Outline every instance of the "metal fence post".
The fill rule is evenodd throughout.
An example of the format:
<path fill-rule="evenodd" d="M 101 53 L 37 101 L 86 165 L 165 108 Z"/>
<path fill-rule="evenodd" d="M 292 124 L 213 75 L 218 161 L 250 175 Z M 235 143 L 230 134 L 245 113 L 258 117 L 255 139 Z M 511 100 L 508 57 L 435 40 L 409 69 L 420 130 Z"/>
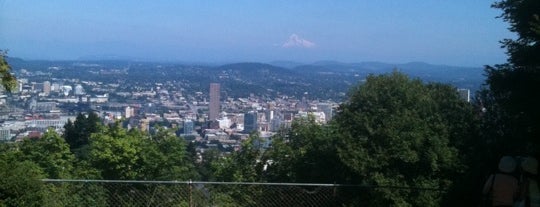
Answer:
<path fill-rule="evenodd" d="M 192 190 L 192 180 L 189 180 L 188 184 L 189 186 L 189 206 L 191 207 L 195 206 L 193 205 Z"/>

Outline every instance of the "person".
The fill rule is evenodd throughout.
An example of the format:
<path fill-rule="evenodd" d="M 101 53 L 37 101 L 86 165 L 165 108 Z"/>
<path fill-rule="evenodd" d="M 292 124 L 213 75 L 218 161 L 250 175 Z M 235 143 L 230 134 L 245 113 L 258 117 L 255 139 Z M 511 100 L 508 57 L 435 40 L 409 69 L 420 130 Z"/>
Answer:
<path fill-rule="evenodd" d="M 500 159 L 498 167 L 499 168 L 499 172 L 490 176 L 487 180 L 484 186 L 483 191 L 484 196 L 491 194 L 491 205 L 495 207 L 512 207 L 514 201 L 518 196 L 519 188 L 518 183 L 518 179 L 512 175 L 516 167 L 516 162 L 514 158 L 510 156 L 505 156 Z"/>
<path fill-rule="evenodd" d="M 522 187 L 523 197 L 524 203 L 526 207 L 540 207 L 540 192 L 538 184 L 538 162 L 535 158 L 531 157 L 527 157 L 521 162 L 521 166 L 523 173 L 523 178 Z"/>

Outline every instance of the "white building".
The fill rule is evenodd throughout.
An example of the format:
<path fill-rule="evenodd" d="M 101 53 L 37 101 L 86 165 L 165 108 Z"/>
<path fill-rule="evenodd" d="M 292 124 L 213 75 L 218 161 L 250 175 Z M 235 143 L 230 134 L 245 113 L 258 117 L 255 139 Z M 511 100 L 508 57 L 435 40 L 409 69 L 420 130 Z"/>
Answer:
<path fill-rule="evenodd" d="M 216 120 L 219 122 L 219 128 L 222 129 L 229 129 L 231 125 L 231 120 L 226 117 L 222 117 Z"/>
<path fill-rule="evenodd" d="M 62 89 L 61 89 L 64 95 L 65 96 L 69 96 L 70 92 L 72 91 L 72 87 L 68 85 L 66 85 L 62 86 Z"/>
<path fill-rule="evenodd" d="M 85 93 L 84 94 L 84 90 L 82 86 L 82 85 L 79 84 L 75 86 L 75 89 L 74 94 L 77 95 L 84 95 Z"/>
<path fill-rule="evenodd" d="M 54 128 L 56 130 L 61 130 L 68 121 L 69 118 L 73 121 L 74 121 L 76 117 L 70 116 L 61 116 L 60 118 L 56 119 L 38 119 L 30 120 L 26 121 L 27 128 L 28 127 L 29 127 L 41 129 L 46 129 L 50 127 Z"/>
<path fill-rule="evenodd" d="M 457 89 L 459 94 L 461 98 L 467 102 L 470 102 L 470 90 L 468 89 Z"/>
<path fill-rule="evenodd" d="M 326 119 L 325 114 L 324 112 L 311 112 L 299 111 L 298 116 L 302 118 L 307 118 L 309 114 L 310 115 L 314 117 L 316 122 L 319 123 L 326 123 Z"/>
<path fill-rule="evenodd" d="M 135 115 L 134 110 L 134 108 L 133 107 L 127 106 L 125 109 L 125 117 L 128 118 L 129 118 Z"/>

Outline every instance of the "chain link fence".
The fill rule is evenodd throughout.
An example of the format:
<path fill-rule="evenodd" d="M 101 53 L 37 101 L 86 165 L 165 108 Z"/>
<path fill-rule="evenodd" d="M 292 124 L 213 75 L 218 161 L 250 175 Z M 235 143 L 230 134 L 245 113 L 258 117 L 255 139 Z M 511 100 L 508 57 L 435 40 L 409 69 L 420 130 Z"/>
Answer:
<path fill-rule="evenodd" d="M 129 181 L 107 180 L 62 180 L 44 179 L 49 196 L 43 205 L 52 206 L 162 206 L 204 207 L 209 206 L 266 206 L 270 207 L 275 206 L 358 206 L 363 199 L 368 199 L 369 193 L 376 189 L 372 187 L 350 185 L 328 184 L 273 183 L 214 182 L 170 181 Z M 380 190 L 404 191 L 402 190 L 441 194 L 437 189 L 403 189 L 392 187 L 385 187 Z"/>

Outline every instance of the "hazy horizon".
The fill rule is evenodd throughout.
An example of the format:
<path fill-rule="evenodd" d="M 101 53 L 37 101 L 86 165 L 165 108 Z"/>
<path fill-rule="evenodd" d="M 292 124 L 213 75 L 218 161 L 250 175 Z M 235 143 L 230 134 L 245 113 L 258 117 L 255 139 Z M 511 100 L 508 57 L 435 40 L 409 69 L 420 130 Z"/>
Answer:
<path fill-rule="evenodd" d="M 20 59 L 24 61 L 47 61 L 53 62 L 57 61 L 62 62 L 78 62 L 76 61 L 86 62 L 117 61 L 148 63 L 163 64 L 187 64 L 211 66 L 221 66 L 233 64 L 242 64 L 246 63 L 265 64 L 272 65 L 278 67 L 289 68 L 293 68 L 297 66 L 318 65 L 323 65 L 342 64 L 346 65 L 365 64 L 375 63 L 376 64 L 398 65 L 419 64 L 426 64 L 431 66 L 435 66 L 463 68 L 484 68 L 484 66 L 468 66 L 445 64 L 438 64 L 422 61 L 394 62 L 372 61 L 367 60 L 365 61 L 348 62 L 331 60 L 321 60 L 310 62 L 305 62 L 285 60 L 265 61 L 241 61 L 243 60 L 235 61 L 195 61 L 173 60 L 152 60 L 140 59 L 129 57 L 110 58 L 110 57 L 105 58 L 97 57 L 84 57 L 76 59 L 30 59 L 18 57 L 14 57 L 8 54 L 8 58 L 13 58 Z"/>
<path fill-rule="evenodd" d="M 190 62 L 215 63 L 292 61 L 302 63 L 310 63 L 327 60 L 347 63 L 368 62 L 372 61 L 391 63 L 425 62 L 430 64 L 475 67 L 506 62 L 506 56 L 498 41 L 515 36 L 506 29 L 508 25 L 496 17 L 501 12 L 489 7 L 492 2 L 484 1 L 480 2 L 462 0 L 445 2 L 435 1 L 412 1 L 402 2 L 356 1 L 337 2 L 331 1 L 286 1 L 236 1 L 232 3 L 227 1 L 202 2 L 198 1 L 158 1 L 133 3 L 129 2 L 89 1 L 16 1 L 0 0 L 0 49 L 9 49 L 9 56 L 30 60 L 77 60 L 95 57 L 118 57 L 124 59 L 163 62 Z"/>

